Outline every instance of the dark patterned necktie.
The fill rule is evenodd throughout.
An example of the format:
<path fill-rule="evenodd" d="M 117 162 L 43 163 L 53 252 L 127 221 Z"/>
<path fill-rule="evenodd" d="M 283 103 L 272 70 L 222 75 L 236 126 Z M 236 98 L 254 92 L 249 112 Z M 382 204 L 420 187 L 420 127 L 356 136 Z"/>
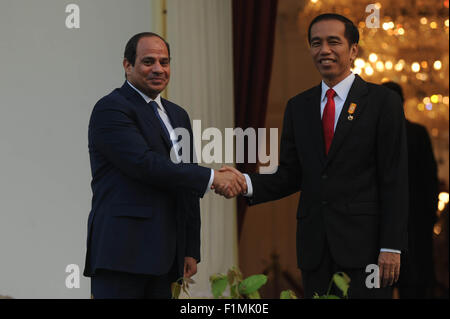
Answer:
<path fill-rule="evenodd" d="M 148 103 L 152 108 L 155 113 L 156 116 L 160 122 L 161 125 L 169 140 L 170 142 L 171 140 L 170 135 L 164 122 L 160 116 L 158 110 L 158 104 L 154 101 L 152 101 Z"/>
<path fill-rule="evenodd" d="M 152 101 L 148 103 L 152 108 L 155 113 L 156 116 L 160 122 L 161 125 L 166 135 L 174 148 L 175 150 L 176 148 L 175 144 L 174 146 L 174 142 L 171 138 L 168 130 L 164 122 L 160 116 L 158 110 L 158 104 L 154 101 Z M 182 150 L 181 148 L 177 151 L 178 156 L 179 158 L 182 154 Z M 180 140 L 176 141 L 179 142 L 179 141 Z"/>

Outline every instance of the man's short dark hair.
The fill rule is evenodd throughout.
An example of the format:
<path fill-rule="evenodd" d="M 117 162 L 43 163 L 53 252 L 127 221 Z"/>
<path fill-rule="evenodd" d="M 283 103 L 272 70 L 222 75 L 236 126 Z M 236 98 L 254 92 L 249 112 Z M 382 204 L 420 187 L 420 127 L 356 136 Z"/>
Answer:
<path fill-rule="evenodd" d="M 165 44 L 167 48 L 169 57 L 170 59 L 170 47 L 168 43 L 166 42 L 164 38 L 157 34 L 152 32 L 143 32 L 137 34 L 130 38 L 126 45 L 124 53 L 124 58 L 133 66 L 135 65 L 137 46 L 140 39 L 144 37 L 157 37 L 162 40 Z"/>
<path fill-rule="evenodd" d="M 404 97 L 402 88 L 399 84 L 395 82 L 389 81 L 390 82 L 386 82 L 382 83 L 382 85 L 394 91 L 400 96 L 402 103 L 404 103 Z"/>
<path fill-rule="evenodd" d="M 308 31 L 308 41 L 311 45 L 311 29 L 314 24 L 320 21 L 327 20 L 337 20 L 343 22 L 345 26 L 345 31 L 344 35 L 348 42 L 350 47 L 353 44 L 358 44 L 359 40 L 359 32 L 357 28 L 352 21 L 345 17 L 341 15 L 333 13 L 326 13 L 318 16 L 313 19 L 309 26 Z"/>

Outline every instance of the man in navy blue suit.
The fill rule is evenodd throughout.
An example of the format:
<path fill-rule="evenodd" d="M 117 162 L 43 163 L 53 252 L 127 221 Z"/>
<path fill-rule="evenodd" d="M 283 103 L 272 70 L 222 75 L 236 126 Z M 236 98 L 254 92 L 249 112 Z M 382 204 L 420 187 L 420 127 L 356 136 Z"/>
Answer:
<path fill-rule="evenodd" d="M 194 164 L 192 146 L 190 150 L 190 161 L 179 162 L 182 156 L 182 149 L 178 149 L 175 128 L 183 128 L 189 131 L 192 145 L 192 134 L 189 116 L 183 108 L 162 98 L 160 94 L 166 87 L 170 78 L 170 48 L 167 42 L 157 34 L 147 32 L 134 35 L 126 45 L 123 62 L 126 78 L 124 85 L 98 101 L 94 108 L 90 119 L 88 139 L 92 178 L 92 209 L 89 216 L 86 260 L 84 275 L 91 278 L 92 298 L 171 298 L 170 284 L 182 276 L 190 277 L 197 272 L 197 264 L 200 260 L 200 218 L 199 199 L 212 187 L 232 197 L 246 189 L 245 179 L 233 173 L 216 171 Z M 170 155 L 172 148 L 178 161 L 172 161 Z"/>

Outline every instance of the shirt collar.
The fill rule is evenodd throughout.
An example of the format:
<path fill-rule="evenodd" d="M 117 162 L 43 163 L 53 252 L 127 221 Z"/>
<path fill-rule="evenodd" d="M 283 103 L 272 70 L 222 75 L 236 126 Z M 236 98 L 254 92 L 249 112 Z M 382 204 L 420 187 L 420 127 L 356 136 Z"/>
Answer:
<path fill-rule="evenodd" d="M 160 109 L 164 111 L 165 111 L 164 107 L 162 106 L 161 97 L 159 93 L 156 98 L 153 100 L 145 94 L 143 93 L 135 87 L 127 80 L 127 82 L 134 90 L 140 94 L 147 104 L 151 102 L 151 101 L 155 101 Z"/>
<path fill-rule="evenodd" d="M 336 93 L 336 94 L 341 100 L 345 101 L 353 83 L 355 78 L 355 74 L 351 72 L 347 77 L 333 87 L 333 89 Z M 326 93 L 329 88 L 322 79 L 322 81 L 321 101 L 325 101 L 324 100 L 326 96 Z"/>

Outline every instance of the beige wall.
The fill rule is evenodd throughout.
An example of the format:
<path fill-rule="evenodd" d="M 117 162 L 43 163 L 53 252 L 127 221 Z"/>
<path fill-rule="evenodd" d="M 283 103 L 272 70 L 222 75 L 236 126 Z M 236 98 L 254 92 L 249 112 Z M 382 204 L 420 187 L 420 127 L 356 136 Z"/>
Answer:
<path fill-rule="evenodd" d="M 76 0 L 80 10 L 80 29 L 67 29 L 65 23 L 67 15 L 65 8 L 69 1 L 51 0 L 1 0 L 0 5 L 0 70 L 0 94 L 1 98 L 0 135 L 1 154 L 0 177 L 0 294 L 19 298 L 90 298 L 90 281 L 80 273 L 80 288 L 66 289 L 66 265 L 75 264 L 83 271 L 85 259 L 88 215 L 91 207 L 91 181 L 87 137 L 89 116 L 96 101 L 124 83 L 124 74 L 122 63 L 123 52 L 126 42 L 133 34 L 151 29 L 152 13 L 149 0 L 95 0 Z"/>

